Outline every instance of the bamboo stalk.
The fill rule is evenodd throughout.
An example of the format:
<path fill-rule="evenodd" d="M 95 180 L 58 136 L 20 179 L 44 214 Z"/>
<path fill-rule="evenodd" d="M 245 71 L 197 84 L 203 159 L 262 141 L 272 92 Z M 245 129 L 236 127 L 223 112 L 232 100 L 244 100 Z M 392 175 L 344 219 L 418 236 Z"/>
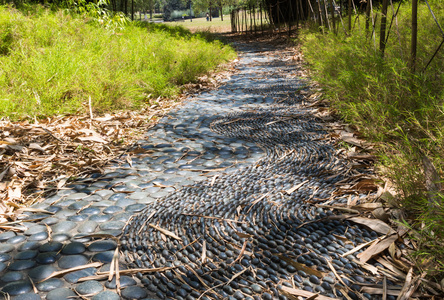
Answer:
<path fill-rule="evenodd" d="M 349 0 L 348 3 L 348 25 L 349 33 L 351 33 L 352 25 L 352 0 Z"/>
<path fill-rule="evenodd" d="M 386 44 L 386 28 L 387 14 L 388 0 L 383 0 L 383 4 L 381 13 L 382 15 L 381 16 L 380 35 L 380 53 L 382 58 L 384 57 L 384 53 Z"/>
<path fill-rule="evenodd" d="M 418 0 L 412 0 L 412 30 L 411 45 L 411 49 L 410 68 L 413 74 L 414 73 L 416 68 L 416 64 L 417 44 L 417 25 L 418 27 L 417 20 L 417 16 Z"/>

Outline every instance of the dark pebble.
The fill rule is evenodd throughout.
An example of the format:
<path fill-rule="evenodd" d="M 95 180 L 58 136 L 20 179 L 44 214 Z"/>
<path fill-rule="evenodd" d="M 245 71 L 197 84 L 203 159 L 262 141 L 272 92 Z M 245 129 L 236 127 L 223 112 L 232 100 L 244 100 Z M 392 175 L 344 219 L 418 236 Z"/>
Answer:
<path fill-rule="evenodd" d="M 33 250 L 25 250 L 27 251 L 19 252 L 15 257 L 15 259 L 20 260 L 24 260 L 31 259 L 37 256 L 38 252 L 39 251 Z"/>
<path fill-rule="evenodd" d="M 27 293 L 32 290 L 32 285 L 30 281 L 28 280 L 18 280 L 20 281 L 11 282 L 6 284 L 2 289 L 3 293 L 8 293 L 9 295 L 14 296 Z"/>
<path fill-rule="evenodd" d="M 57 252 L 45 252 L 37 255 L 37 256 L 35 259 L 37 263 L 42 264 L 50 264 L 56 262 L 57 260 L 60 256 Z"/>
<path fill-rule="evenodd" d="M 135 285 L 138 283 L 131 277 L 127 276 L 121 276 L 120 279 L 120 285 L 122 288 L 125 287 Z M 114 276 L 113 279 L 110 281 L 105 282 L 105 286 L 110 289 L 116 289 L 117 285 L 116 284 L 116 280 Z"/>
<path fill-rule="evenodd" d="M 64 283 L 61 279 L 57 278 L 51 278 L 42 282 L 37 283 L 36 286 L 38 290 L 44 292 L 48 292 L 57 288 L 63 287 Z"/>
<path fill-rule="evenodd" d="M 234 298 L 240 300 L 245 298 L 243 294 L 239 291 L 236 291 L 233 295 Z"/>
<path fill-rule="evenodd" d="M 92 267 L 66 274 L 63 278 L 68 282 L 71 283 L 77 283 L 80 278 L 86 277 L 94 275 L 97 271 L 97 269 Z"/>
<path fill-rule="evenodd" d="M 82 214 L 92 215 L 96 215 L 100 213 L 102 211 L 97 207 L 89 207 L 79 212 Z"/>
<path fill-rule="evenodd" d="M 68 288 L 56 288 L 58 289 L 51 290 L 46 296 L 46 300 L 67 300 L 74 299 L 78 296 L 77 295 L 75 292 Z"/>
<path fill-rule="evenodd" d="M 38 282 L 48 277 L 57 270 L 53 266 L 49 265 L 43 265 L 36 267 L 29 271 L 28 274 L 33 280 Z"/>
<path fill-rule="evenodd" d="M 77 226 L 77 223 L 70 221 L 62 221 L 57 224 L 52 226 L 52 232 L 55 234 L 59 233 L 63 233 L 68 232 L 73 229 Z"/>
<path fill-rule="evenodd" d="M 7 243 L 12 244 L 17 244 L 23 242 L 27 237 L 23 235 L 17 235 L 19 236 L 14 236 L 7 240 Z"/>
<path fill-rule="evenodd" d="M 312 274 L 309 278 L 310 282 L 314 283 L 315 284 L 320 284 L 320 281 L 317 276 L 313 275 Z"/>
<path fill-rule="evenodd" d="M 122 290 L 121 294 L 124 299 L 142 299 L 146 297 L 147 295 L 147 294 L 146 290 L 140 287 L 136 286 L 130 286 Z"/>
<path fill-rule="evenodd" d="M 0 272 L 4 271 L 6 269 L 7 265 L 5 263 L 1 262 L 0 263 Z"/>
<path fill-rule="evenodd" d="M 41 221 L 41 223 L 51 226 L 50 225 L 58 224 L 57 223 L 61 220 L 55 217 L 50 217 L 48 218 L 47 218 Z"/>
<path fill-rule="evenodd" d="M 46 231 L 46 226 L 44 225 L 36 225 L 34 226 L 33 226 L 24 232 L 25 235 L 31 235 L 41 232 Z"/>
<path fill-rule="evenodd" d="M 8 267 L 9 270 L 16 271 L 24 270 L 29 269 L 35 266 L 36 262 L 32 260 L 19 260 L 11 263 Z"/>
<path fill-rule="evenodd" d="M 83 222 L 77 229 L 78 232 L 80 233 L 89 234 L 93 233 L 96 229 L 98 225 L 97 222 L 93 221 L 85 221 L 87 222 Z"/>
<path fill-rule="evenodd" d="M 52 240 L 55 242 L 62 242 L 68 240 L 69 240 L 70 236 L 66 234 L 62 234 L 64 233 L 60 234 L 56 234 L 52 236 Z"/>
<path fill-rule="evenodd" d="M 103 289 L 103 285 L 99 282 L 94 280 L 90 280 L 81 283 L 76 286 L 76 290 L 79 294 L 84 295 L 94 295 L 102 291 Z"/>
<path fill-rule="evenodd" d="M 22 244 L 18 249 L 19 251 L 32 250 L 39 248 L 42 245 L 37 241 L 30 241 Z"/>
<path fill-rule="evenodd" d="M 0 253 L 7 253 L 13 251 L 15 249 L 13 245 L 7 244 L 1 244 L 0 247 Z"/>
<path fill-rule="evenodd" d="M 68 222 L 69 221 L 78 222 L 82 222 L 88 218 L 88 215 L 84 214 L 80 214 L 78 215 L 74 215 L 67 217 Z"/>
<path fill-rule="evenodd" d="M 32 293 L 25 293 L 15 297 L 14 296 L 14 300 L 40 300 L 41 298 L 38 294 Z"/>
<path fill-rule="evenodd" d="M 13 272 L 8 272 L 3 275 L 0 279 L 4 282 L 9 282 L 18 281 L 24 279 L 24 275 L 20 272 L 15 272 L 15 271 Z"/>
<path fill-rule="evenodd" d="M 89 220 L 92 221 L 96 222 L 101 223 L 109 221 L 112 217 L 112 215 L 108 214 L 100 214 L 98 215 L 93 215 L 89 217 Z"/>
<path fill-rule="evenodd" d="M 86 248 L 83 243 L 77 242 L 72 242 L 66 245 L 65 246 L 62 251 L 62 254 L 72 255 L 76 254 L 80 254 L 84 252 L 85 252 Z"/>
<path fill-rule="evenodd" d="M 46 240 L 49 236 L 47 232 L 45 230 L 44 232 L 40 232 L 32 235 L 27 239 L 30 241 L 37 241 Z"/>
<path fill-rule="evenodd" d="M 107 291 L 100 292 L 100 293 L 92 297 L 91 300 L 119 300 L 120 298 L 121 297 L 117 294 L 111 291 L 107 290 Z"/>
<path fill-rule="evenodd" d="M 106 207 L 103 211 L 103 213 L 108 214 L 116 214 L 114 213 L 119 212 L 123 210 L 123 208 L 122 207 L 113 205 L 113 206 Z"/>
<path fill-rule="evenodd" d="M 125 225 L 125 223 L 120 221 L 111 221 L 109 222 L 103 223 L 99 225 L 100 229 L 103 230 L 122 230 Z"/>
<path fill-rule="evenodd" d="M 261 293 L 262 291 L 262 289 L 260 285 L 256 284 L 253 284 L 249 287 L 256 293 Z"/>
<path fill-rule="evenodd" d="M 58 262 L 58 266 L 63 269 L 67 269 L 75 267 L 84 265 L 88 263 L 88 258 L 83 255 L 71 255 L 67 256 L 64 256 L 60 258 Z"/>
<path fill-rule="evenodd" d="M 263 293 L 262 295 L 262 299 L 265 300 L 273 300 L 273 298 L 271 294 L 267 293 Z"/>
<path fill-rule="evenodd" d="M 63 244 L 59 242 L 53 242 L 55 241 L 44 244 L 39 247 L 39 251 L 42 252 L 50 252 L 59 251 L 63 246 Z"/>
<path fill-rule="evenodd" d="M 98 241 L 91 243 L 88 247 L 88 249 L 89 251 L 98 252 L 106 251 L 115 249 L 117 247 L 117 243 L 115 241 L 111 240 L 101 240 L 103 241 Z"/>
<path fill-rule="evenodd" d="M 105 252 L 100 252 L 95 254 L 92 258 L 92 261 L 106 263 L 110 263 L 112 260 L 114 253 L 114 251 L 103 251 Z"/>
<path fill-rule="evenodd" d="M 145 208 L 146 206 L 146 204 L 134 204 L 127 206 L 125 209 L 126 212 L 129 212 L 134 213 L 139 212 Z"/>
<path fill-rule="evenodd" d="M 332 290 L 332 288 L 330 284 L 328 282 L 324 281 L 325 282 L 322 282 L 321 286 L 326 290 Z"/>
<path fill-rule="evenodd" d="M 17 235 L 12 231 L 6 231 L 8 232 L 1 233 L 0 236 L 0 242 L 3 242 Z"/>
<path fill-rule="evenodd" d="M 2 253 L 0 255 L 0 262 L 4 262 L 10 260 L 11 258 L 12 257 L 8 254 Z"/>

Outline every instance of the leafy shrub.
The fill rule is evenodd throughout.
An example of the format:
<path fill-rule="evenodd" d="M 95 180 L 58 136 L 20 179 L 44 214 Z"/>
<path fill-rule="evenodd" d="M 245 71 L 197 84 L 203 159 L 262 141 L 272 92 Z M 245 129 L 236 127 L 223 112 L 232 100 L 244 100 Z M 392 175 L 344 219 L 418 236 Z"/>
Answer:
<path fill-rule="evenodd" d="M 419 31 L 418 36 L 417 72 L 413 75 L 408 65 L 411 34 L 411 4 L 403 2 L 398 20 L 399 28 L 393 27 L 388 41 L 384 60 L 377 49 L 379 33 L 377 29 L 374 37 L 365 31 L 364 16 L 360 16 L 356 26 L 350 36 L 330 33 L 324 35 L 307 29 L 303 35 L 303 46 L 304 54 L 311 66 L 312 76 L 324 86 L 328 97 L 332 99 L 333 106 L 344 119 L 357 125 L 359 131 L 372 140 L 381 143 L 380 152 L 386 174 L 395 182 L 402 196 L 402 201 L 398 204 L 409 212 L 413 223 L 426 225 L 423 230 L 423 237 L 430 237 L 432 233 L 440 242 L 431 241 L 422 243 L 421 255 L 435 255 L 438 261 L 444 262 L 444 252 L 440 243 L 444 242 L 444 237 L 436 233 L 444 232 L 444 204 L 431 205 L 429 201 L 430 196 L 425 180 L 424 157 L 430 158 L 440 178 L 444 178 L 444 84 L 444 73 L 442 67 L 444 63 L 444 51 L 438 52 L 428 69 L 424 70 L 442 39 L 441 34 L 425 4 L 420 4 L 418 16 Z M 440 23 L 444 23 L 444 2 L 435 0 L 430 2 Z M 435 267 L 444 269 L 444 264 L 438 263 Z"/>

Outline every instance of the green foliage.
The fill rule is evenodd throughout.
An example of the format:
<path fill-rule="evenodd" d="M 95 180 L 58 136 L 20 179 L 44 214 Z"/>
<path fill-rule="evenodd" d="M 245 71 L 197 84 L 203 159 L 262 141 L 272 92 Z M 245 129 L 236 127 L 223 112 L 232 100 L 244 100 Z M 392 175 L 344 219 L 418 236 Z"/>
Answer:
<path fill-rule="evenodd" d="M 125 27 L 129 21 L 127 17 L 121 12 L 113 12 L 107 9 L 109 1 L 105 0 L 98 0 L 97 3 L 84 0 L 78 0 L 73 2 L 70 6 L 75 8 L 72 9 L 75 14 L 79 14 L 85 16 L 91 17 L 92 21 L 105 28 L 113 31 L 114 32 L 121 30 Z"/>
<path fill-rule="evenodd" d="M 208 42 L 184 29 L 177 28 L 168 30 L 164 26 L 159 28 L 152 24 L 144 27 L 137 23 L 129 23 L 119 28 L 99 22 L 89 16 L 78 17 L 59 11 L 54 13 L 46 10 L 40 14 L 27 16 L 17 11 L 0 6 L 0 28 L 3 53 L 0 57 L 0 111 L 2 115 L 17 119 L 28 117 L 75 113 L 79 111 L 86 111 L 86 104 L 91 96 L 95 111 L 102 112 L 117 109 L 136 109 L 144 105 L 153 97 L 169 97 L 179 92 L 181 84 L 195 80 L 195 78 L 234 56 L 234 51 L 218 42 Z M 3 38 L 3 31 L 13 38 Z"/>
<path fill-rule="evenodd" d="M 444 51 L 441 49 L 427 70 L 423 71 L 442 39 L 441 34 L 425 4 L 420 4 L 418 19 L 419 28 L 418 41 L 417 72 L 413 75 L 408 68 L 411 33 L 411 6 L 408 2 L 402 4 L 398 20 L 399 28 L 399 36 L 394 24 L 389 39 L 383 60 L 378 49 L 380 32 L 376 31 L 376 41 L 365 31 L 364 16 L 360 16 L 355 29 L 350 36 L 318 33 L 308 30 L 303 33 L 304 54 L 311 66 L 313 78 L 324 86 L 327 96 L 331 98 L 335 108 L 344 119 L 357 125 L 360 131 L 373 141 L 382 142 L 381 154 L 387 173 L 399 188 L 403 199 L 400 205 L 408 211 L 417 224 L 425 223 L 422 234 L 428 238 L 433 231 L 436 240 L 422 243 L 421 252 L 436 255 L 437 267 L 444 270 L 444 251 L 438 245 L 444 241 L 444 236 L 435 233 L 444 231 L 444 205 L 433 206 L 429 204 L 422 159 L 426 156 L 432 161 L 439 175 L 444 179 L 444 84 Z M 442 1 L 430 1 L 440 23 L 444 25 L 444 6 Z"/>

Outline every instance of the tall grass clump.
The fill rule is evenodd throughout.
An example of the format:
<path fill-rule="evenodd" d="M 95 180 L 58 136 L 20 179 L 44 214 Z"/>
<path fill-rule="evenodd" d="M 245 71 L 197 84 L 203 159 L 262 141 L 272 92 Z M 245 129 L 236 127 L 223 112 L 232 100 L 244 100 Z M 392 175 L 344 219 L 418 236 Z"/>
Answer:
<path fill-rule="evenodd" d="M 428 68 L 424 69 L 443 38 L 425 3 L 420 5 L 418 13 L 418 48 L 416 72 L 412 72 L 409 64 L 411 33 L 411 3 L 403 2 L 398 18 L 399 35 L 394 22 L 383 58 L 379 50 L 379 30 L 375 31 L 375 40 L 370 32 L 365 31 L 365 15 L 360 16 L 351 34 L 333 33 L 321 34 L 318 29 L 306 29 L 302 36 L 304 54 L 310 65 L 312 77 L 324 86 L 326 94 L 332 101 L 333 107 L 343 119 L 356 125 L 361 133 L 371 140 L 379 143 L 379 149 L 386 173 L 399 189 L 401 200 L 398 205 L 408 213 L 411 224 L 420 234 L 416 236 L 421 247 L 416 253 L 419 262 L 426 259 L 434 258 L 433 268 L 444 271 L 444 203 L 440 182 L 431 182 L 444 178 L 444 68 L 444 52 L 442 48 Z M 440 23 L 444 25 L 444 5 L 443 1 L 431 0 L 431 5 Z"/>
<path fill-rule="evenodd" d="M 75 113 L 86 109 L 85 104 L 91 96 L 93 109 L 98 112 L 120 109 L 137 109 L 156 96 L 169 97 L 179 93 L 181 85 L 192 81 L 235 55 L 233 50 L 217 41 L 210 42 L 183 29 L 167 30 L 153 26 L 146 27 L 134 22 L 117 22 L 107 19 L 95 17 L 90 14 L 79 15 L 61 11 L 53 12 L 43 9 L 34 9 L 32 13 L 26 14 L 12 8 L 0 6 L 0 115 L 16 119 L 20 119 L 28 117 Z"/>

